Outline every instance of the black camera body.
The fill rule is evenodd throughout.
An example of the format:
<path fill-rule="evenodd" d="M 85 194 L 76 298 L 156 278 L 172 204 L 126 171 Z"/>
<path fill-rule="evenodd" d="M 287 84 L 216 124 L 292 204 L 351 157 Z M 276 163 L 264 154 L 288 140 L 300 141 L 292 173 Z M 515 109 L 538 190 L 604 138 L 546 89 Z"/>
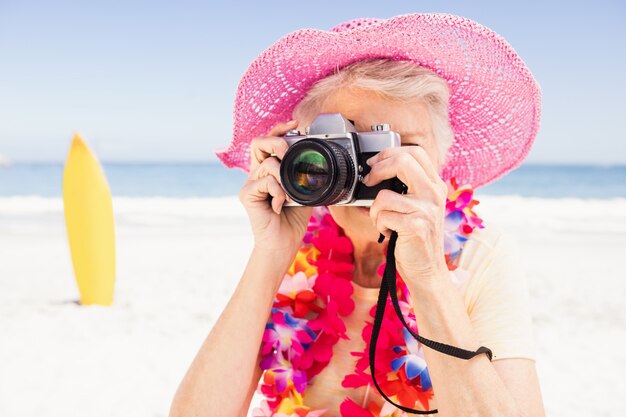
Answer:
<path fill-rule="evenodd" d="M 285 206 L 326 206 L 330 205 L 361 206 L 370 206 L 380 189 L 389 189 L 402 193 L 406 188 L 404 184 L 396 178 L 385 180 L 372 187 L 366 187 L 361 180 L 371 170 L 365 161 L 385 148 L 401 146 L 400 134 L 390 130 L 389 124 L 374 124 L 369 132 L 357 132 L 353 122 L 345 118 L 339 113 L 324 113 L 317 116 L 304 135 L 297 131 L 289 131 L 284 137 L 289 147 L 280 164 L 281 183 L 287 195 L 292 199 L 294 203 L 285 203 Z"/>

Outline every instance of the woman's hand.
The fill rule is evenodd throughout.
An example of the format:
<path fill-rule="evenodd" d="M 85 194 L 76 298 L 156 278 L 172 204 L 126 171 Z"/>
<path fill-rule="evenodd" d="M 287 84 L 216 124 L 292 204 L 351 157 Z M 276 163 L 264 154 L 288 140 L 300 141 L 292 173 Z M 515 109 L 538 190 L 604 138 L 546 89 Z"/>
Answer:
<path fill-rule="evenodd" d="M 397 270 L 408 284 L 412 283 L 416 285 L 426 284 L 431 280 L 448 270 L 444 253 L 444 226 L 447 185 L 439 176 L 426 151 L 421 146 L 407 146 L 386 148 L 367 161 L 372 170 L 364 179 L 364 184 L 371 187 L 386 179 L 397 177 L 409 188 L 406 194 L 401 194 L 385 189 L 379 192 L 370 209 L 370 216 L 378 231 L 388 237 L 394 229 L 398 234 L 395 252 Z"/>
<path fill-rule="evenodd" d="M 250 173 L 239 194 L 239 198 L 248 214 L 255 240 L 255 247 L 282 254 L 284 250 L 295 254 L 306 231 L 309 219 L 312 213 L 312 207 L 283 207 L 284 202 L 289 199 L 282 187 L 280 179 L 280 162 L 288 148 L 287 142 L 282 137 L 286 132 L 297 127 L 297 121 L 292 121 L 275 125 L 266 136 L 254 138 L 251 143 L 251 160 Z M 271 205 L 269 200 L 271 195 Z"/>

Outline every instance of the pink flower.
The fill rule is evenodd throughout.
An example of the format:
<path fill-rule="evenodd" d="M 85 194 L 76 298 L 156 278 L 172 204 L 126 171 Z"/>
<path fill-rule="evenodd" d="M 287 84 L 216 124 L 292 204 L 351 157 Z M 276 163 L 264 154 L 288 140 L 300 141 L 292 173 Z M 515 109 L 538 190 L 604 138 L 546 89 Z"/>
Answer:
<path fill-rule="evenodd" d="M 455 179 L 451 178 L 448 182 L 448 199 L 446 203 L 446 216 L 444 222 L 444 250 L 447 255 L 446 260 L 454 259 L 458 254 L 467 237 L 476 227 L 483 228 L 482 221 L 472 210 L 474 206 L 479 204 L 479 201 L 473 199 L 473 189 L 468 185 L 460 187 L 457 184 Z"/>
<path fill-rule="evenodd" d="M 297 392 L 302 393 L 306 389 L 307 377 L 305 372 L 292 367 L 290 363 L 286 359 L 279 355 L 276 362 L 276 367 L 265 371 L 264 378 L 264 383 L 272 387 L 275 391 L 274 395 L 283 396 L 290 388 L 295 388 Z"/>
<path fill-rule="evenodd" d="M 301 393 L 306 389 L 306 384 L 307 380 L 306 373 L 303 371 L 294 369 L 289 367 L 287 367 L 280 369 L 273 369 L 272 371 L 275 375 L 275 385 L 276 389 L 280 394 L 286 391 L 291 380 L 296 390 Z"/>
<path fill-rule="evenodd" d="M 304 349 L 302 344 L 309 344 L 312 340 L 310 329 L 307 328 L 305 320 L 292 317 L 289 313 L 273 308 L 271 320 L 266 326 L 262 341 L 262 354 L 265 355 L 271 354 L 275 349 L 279 352 L 284 352 L 291 349 L 297 354 L 301 354 Z"/>
<path fill-rule="evenodd" d="M 418 332 L 416 318 L 413 311 L 412 306 L 408 303 L 404 301 L 399 301 L 398 303 L 404 319 L 413 332 L 419 333 Z"/>

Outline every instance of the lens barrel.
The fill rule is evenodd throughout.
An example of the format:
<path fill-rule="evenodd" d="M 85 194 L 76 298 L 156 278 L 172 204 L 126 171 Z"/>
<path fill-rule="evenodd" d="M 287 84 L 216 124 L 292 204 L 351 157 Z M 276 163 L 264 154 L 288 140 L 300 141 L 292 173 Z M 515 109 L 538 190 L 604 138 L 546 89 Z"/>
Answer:
<path fill-rule="evenodd" d="M 280 164 L 280 174 L 283 187 L 291 199 L 299 204 L 307 206 L 318 206 L 331 205 L 342 200 L 354 185 L 355 177 L 355 167 L 351 157 L 345 148 L 331 141 L 314 138 L 307 138 L 299 141 L 289 147 Z"/>

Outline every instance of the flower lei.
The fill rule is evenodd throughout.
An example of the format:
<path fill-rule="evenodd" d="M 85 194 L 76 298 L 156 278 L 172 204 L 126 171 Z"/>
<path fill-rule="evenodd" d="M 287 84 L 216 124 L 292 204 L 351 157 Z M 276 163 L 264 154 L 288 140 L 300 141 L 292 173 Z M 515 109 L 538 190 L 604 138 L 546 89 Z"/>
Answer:
<path fill-rule="evenodd" d="M 265 371 L 258 390 L 266 397 L 253 412 L 254 417 L 320 417 L 327 409 L 312 410 L 305 405 L 307 383 L 327 366 L 333 356 L 333 346 L 341 339 L 348 339 L 344 320 L 355 308 L 352 294 L 353 246 L 326 208 L 316 208 L 311 218 L 301 246 L 293 263 L 284 278 L 276 295 L 270 319 L 266 326 L 262 341 L 261 352 L 263 357 L 259 367 Z M 376 366 L 376 378 L 382 390 L 393 400 L 404 406 L 414 408 L 418 403 L 427 410 L 433 391 L 421 344 L 403 327 L 388 299 L 377 347 Z M 471 209 L 480 202 L 473 199 L 473 189 L 468 185 L 459 187 L 453 177 L 448 182 L 444 236 L 445 258 L 449 270 L 461 272 L 450 276 L 458 286 L 467 278 L 467 274 L 453 264 L 475 227 L 484 228 L 482 221 Z M 369 344 L 374 321 L 367 323 L 361 334 L 366 344 L 362 352 L 350 352 L 357 358 L 354 373 L 345 376 L 341 386 L 348 388 L 356 388 L 367 385 L 374 387 L 369 370 Z M 390 416 L 396 409 L 390 402 L 381 407 L 371 401 L 367 408 L 362 408 L 348 397 L 340 405 L 341 416 L 378 417 Z M 408 290 L 401 277 L 397 274 L 398 300 L 406 322 L 417 333 L 417 327 Z M 385 264 L 378 267 L 378 274 L 382 276 Z M 375 303 L 369 313 L 374 318 L 376 309 Z"/>

